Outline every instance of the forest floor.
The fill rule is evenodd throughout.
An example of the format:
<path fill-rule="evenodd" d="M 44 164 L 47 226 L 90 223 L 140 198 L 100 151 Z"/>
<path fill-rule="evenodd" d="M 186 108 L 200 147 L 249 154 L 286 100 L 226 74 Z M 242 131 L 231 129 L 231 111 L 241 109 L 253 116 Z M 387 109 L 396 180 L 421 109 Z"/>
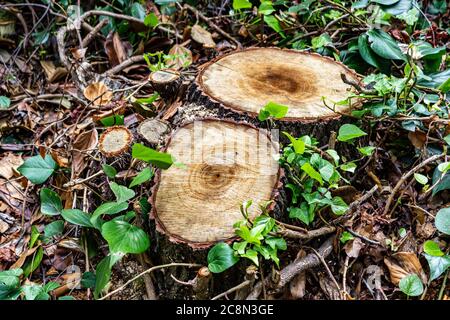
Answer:
<path fill-rule="evenodd" d="M 84 1 L 55 1 L 1 1 L 0 16 L 0 299 L 105 299 L 210 298 L 235 299 L 249 296 L 270 299 L 309 299 L 378 300 L 409 299 L 450 300 L 449 272 L 450 262 L 450 107 L 449 7 L 446 0 L 383 0 L 227 1 L 118 0 Z M 280 166 L 295 169 L 283 179 L 288 201 L 281 217 L 267 220 L 267 233 L 259 232 L 260 240 L 283 229 L 308 234 L 321 229 L 320 236 L 304 240 L 281 235 L 276 244 L 239 250 L 238 246 L 216 247 L 202 262 L 187 256 L 166 267 L 157 265 L 160 255 L 154 223 L 149 223 L 149 199 L 155 171 L 174 164 L 169 160 L 156 161 L 149 147 L 130 147 L 130 143 L 109 158 L 104 133 L 119 127 L 135 134 L 138 125 L 148 118 L 170 119 L 184 102 L 186 91 L 201 65 L 223 54 L 249 47 L 278 47 L 317 53 L 339 62 L 356 71 L 362 82 L 351 84 L 361 104 L 347 115 L 353 124 L 341 127 L 327 145 L 316 144 L 308 137 L 293 137 L 282 149 Z M 216 280 L 206 296 L 186 289 L 193 285 L 174 280 L 181 291 L 172 297 L 163 281 L 174 267 L 184 271 L 184 281 L 195 280 L 200 266 L 209 266 L 213 281 L 235 270 L 241 272 L 238 283 Z M 182 91 L 163 100 L 149 81 L 150 73 L 170 68 L 183 75 Z M 348 143 L 354 158 L 346 159 L 330 151 L 335 143 Z M 277 279 L 289 264 L 303 265 L 287 284 Z M 312 169 L 295 172 L 296 163 L 310 162 Z M 296 149 L 300 140 L 309 152 Z M 337 175 L 328 177 L 324 165 Z"/>

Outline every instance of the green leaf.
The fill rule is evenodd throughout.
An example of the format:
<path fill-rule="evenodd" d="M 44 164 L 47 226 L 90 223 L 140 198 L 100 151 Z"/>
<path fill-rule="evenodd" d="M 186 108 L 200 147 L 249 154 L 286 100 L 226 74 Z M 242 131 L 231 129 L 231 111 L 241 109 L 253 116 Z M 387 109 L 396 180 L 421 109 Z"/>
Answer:
<path fill-rule="evenodd" d="M 40 233 L 36 226 L 32 226 L 31 229 L 31 234 L 29 243 L 29 247 L 30 249 L 34 247 L 34 245 L 39 238 L 40 237 Z"/>
<path fill-rule="evenodd" d="M 345 244 L 347 241 L 355 239 L 354 238 L 354 236 L 349 232 L 348 231 L 344 231 L 341 236 L 340 239 L 341 242 Z"/>
<path fill-rule="evenodd" d="M 40 155 L 36 155 L 36 156 L 28 158 L 17 170 L 30 181 L 35 184 L 40 184 L 46 181 L 53 173 L 57 167 L 56 163 L 50 155 L 46 155 L 44 159 Z"/>
<path fill-rule="evenodd" d="M 27 277 L 33 272 L 37 269 L 41 262 L 43 257 L 43 248 L 41 247 L 39 247 L 36 252 L 35 254 L 28 258 L 29 259 L 27 264 L 24 266 L 23 271 L 25 277 Z"/>
<path fill-rule="evenodd" d="M 269 15 L 275 11 L 274 7 L 273 6 L 272 1 L 268 1 L 262 0 L 260 5 L 258 9 L 258 13 L 265 15 Z"/>
<path fill-rule="evenodd" d="M 10 107 L 10 104 L 11 102 L 9 98 L 5 96 L 0 96 L 0 109 L 6 109 Z"/>
<path fill-rule="evenodd" d="M 404 277 L 400 280 L 399 287 L 402 292 L 409 296 L 418 296 L 422 294 L 424 289 L 423 286 L 422 282 L 417 274 L 411 274 Z"/>
<path fill-rule="evenodd" d="M 337 140 L 345 142 L 356 138 L 367 135 L 367 134 L 358 127 L 352 124 L 343 124 L 339 129 Z"/>
<path fill-rule="evenodd" d="M 154 27 L 158 25 L 159 21 L 158 18 L 154 12 L 151 12 L 145 17 L 144 22 L 145 25 L 150 27 Z"/>
<path fill-rule="evenodd" d="M 263 108 L 261 109 L 260 110 L 258 116 L 258 120 L 260 121 L 264 121 L 270 118 L 270 112 L 266 110 Z"/>
<path fill-rule="evenodd" d="M 111 251 L 115 252 L 132 253 L 138 254 L 144 252 L 148 249 L 150 245 L 150 241 L 148 235 L 141 229 L 127 222 L 123 221 L 115 220 L 107 222 L 102 225 L 102 235 L 108 243 L 110 247 Z"/>
<path fill-rule="evenodd" d="M 424 255 L 428 262 L 430 270 L 430 281 L 432 281 L 440 277 L 450 266 L 450 256 L 446 255 L 438 257 L 439 256 L 433 256 L 428 254 L 424 254 Z"/>
<path fill-rule="evenodd" d="M 414 177 L 417 182 L 423 185 L 426 185 L 428 183 L 428 179 L 427 177 L 423 175 L 418 173 L 414 173 Z"/>
<path fill-rule="evenodd" d="M 162 169 L 167 169 L 173 164 L 173 160 L 171 155 L 167 153 L 162 153 L 147 147 L 141 144 L 137 143 L 132 146 L 132 157 L 143 161 L 148 162 Z"/>
<path fill-rule="evenodd" d="M 413 8 L 397 16 L 397 18 L 402 20 L 406 22 L 406 24 L 412 26 L 418 21 L 419 17 L 419 11 L 415 8 Z"/>
<path fill-rule="evenodd" d="M 436 185 L 433 189 L 432 194 L 433 196 L 437 194 L 439 192 L 443 190 L 450 189 L 450 171 L 445 174 L 444 174 L 436 167 L 433 173 L 432 182 L 433 185 L 437 184 Z M 440 181 L 439 183 L 437 182 Z"/>
<path fill-rule="evenodd" d="M 221 242 L 222 243 L 217 243 L 214 247 L 209 250 L 207 258 L 209 270 L 214 273 L 220 273 L 231 267 L 239 261 L 239 257 L 235 256 L 234 251 L 228 244 Z"/>
<path fill-rule="evenodd" d="M 142 21 L 144 21 L 146 14 L 144 7 L 138 2 L 133 2 L 133 3 L 131 7 L 131 15 L 136 18 Z"/>
<path fill-rule="evenodd" d="M 325 33 L 324 33 L 317 37 L 313 37 L 311 41 L 312 45 L 312 48 L 316 50 L 317 49 L 322 48 L 328 45 L 332 44 L 332 40 L 329 34 Z"/>
<path fill-rule="evenodd" d="M 444 255 L 444 254 L 437 243 L 431 240 L 429 240 L 425 242 L 423 246 L 424 250 L 424 252 L 431 256 L 435 256 L 439 257 Z"/>
<path fill-rule="evenodd" d="M 61 200 L 58 194 L 50 189 L 48 188 L 42 188 L 40 192 L 41 212 L 42 214 L 51 215 L 56 215 L 60 214 L 63 208 Z"/>
<path fill-rule="evenodd" d="M 102 169 L 107 176 L 112 179 L 113 178 L 117 175 L 117 171 L 114 167 L 110 165 L 104 164 L 103 166 L 102 164 Z"/>
<path fill-rule="evenodd" d="M 113 116 L 109 116 L 100 120 L 101 123 L 106 127 L 117 125 L 123 125 L 124 123 L 124 115 L 111 115 Z"/>
<path fill-rule="evenodd" d="M 101 260 L 98 264 L 96 268 L 95 277 L 96 275 L 95 282 L 95 287 L 94 294 L 95 298 L 98 298 L 103 290 L 110 280 L 112 267 L 125 255 L 122 253 L 111 253 Z"/>
<path fill-rule="evenodd" d="M 129 186 L 129 188 L 142 184 L 149 180 L 153 177 L 153 171 L 149 168 L 145 168 L 135 177 L 134 177 Z"/>
<path fill-rule="evenodd" d="M 334 161 L 336 166 L 340 164 L 339 163 L 340 157 L 336 151 L 332 149 L 328 149 L 327 151 L 326 149 L 326 153 L 330 155 L 332 157 Z"/>
<path fill-rule="evenodd" d="M 301 169 L 305 172 L 313 179 L 319 182 L 321 186 L 322 184 L 323 186 L 323 182 L 321 174 L 314 169 L 310 164 L 310 163 L 307 162 L 301 166 Z"/>
<path fill-rule="evenodd" d="M 341 170 L 348 172 L 354 173 L 357 166 L 354 162 L 347 162 L 349 163 L 345 163 L 340 166 Z"/>
<path fill-rule="evenodd" d="M 445 138 L 444 136 L 444 140 L 449 146 L 450 144 L 450 134 L 448 134 Z"/>
<path fill-rule="evenodd" d="M 280 119 L 284 117 L 287 113 L 288 111 L 288 107 L 283 105 L 278 104 L 274 102 L 270 101 L 261 109 L 258 117 L 260 121 L 263 121 L 271 117 L 275 119 Z"/>
<path fill-rule="evenodd" d="M 280 24 L 278 20 L 275 16 L 271 15 L 264 15 L 264 17 L 263 19 L 266 24 L 275 31 L 279 34 L 280 34 L 282 38 L 284 38 L 286 37 Z"/>
<path fill-rule="evenodd" d="M 370 156 L 374 153 L 372 152 L 377 148 L 372 146 L 371 146 L 368 146 L 364 147 L 358 148 L 358 151 L 364 156 Z"/>
<path fill-rule="evenodd" d="M 308 225 L 313 221 L 313 217 L 311 217 L 308 206 L 306 203 L 302 203 L 300 207 L 293 207 L 289 208 L 289 217 L 298 219 L 307 225 Z"/>
<path fill-rule="evenodd" d="M 244 254 L 248 243 L 249 242 L 243 241 L 239 242 L 234 242 L 233 245 L 233 250 L 234 250 L 239 254 Z"/>
<path fill-rule="evenodd" d="M 67 221 L 73 224 L 85 227 L 91 228 L 95 226 L 90 222 L 90 215 L 78 209 L 65 209 L 61 211 L 61 213 L 62 217 Z"/>
<path fill-rule="evenodd" d="M 295 153 L 299 154 L 303 154 L 305 150 L 305 147 L 306 145 L 304 141 L 300 139 L 296 139 L 286 132 L 283 132 L 283 134 L 287 136 L 291 143 L 294 149 Z"/>
<path fill-rule="evenodd" d="M 52 222 L 44 227 L 44 236 L 49 239 L 55 236 L 62 234 L 62 233 L 64 229 L 64 222 L 63 220 L 60 220 Z"/>
<path fill-rule="evenodd" d="M 450 235 L 450 207 L 446 208 L 444 208 L 439 210 L 435 218 L 435 225 L 438 230 L 443 233 Z"/>
<path fill-rule="evenodd" d="M 247 258 L 251 260 L 255 265 L 259 266 L 258 256 L 258 252 L 252 249 L 248 249 L 245 254 L 241 255 L 241 257 Z"/>
<path fill-rule="evenodd" d="M 386 59 L 401 60 L 407 61 L 406 57 L 401 51 L 397 43 L 390 35 L 383 31 L 379 29 L 372 29 L 367 32 L 368 38 L 371 47 L 375 53 L 382 57 Z"/>
<path fill-rule="evenodd" d="M 252 8 L 252 5 L 250 1 L 246 0 L 233 0 L 233 9 L 236 10 L 247 9 Z"/>
<path fill-rule="evenodd" d="M 438 168 L 438 170 L 444 173 L 450 170 L 450 162 L 446 162 L 439 164 L 437 168 Z"/>
<path fill-rule="evenodd" d="M 384 59 L 378 56 L 370 47 L 367 34 L 361 34 L 358 39 L 358 49 L 361 56 L 365 62 L 381 70 L 385 71 L 387 63 L 388 62 Z"/>
<path fill-rule="evenodd" d="M 110 187 L 114 194 L 116 198 L 116 202 L 119 203 L 125 202 L 131 199 L 135 196 L 135 192 L 125 186 L 119 185 L 114 182 L 110 182 Z"/>
<path fill-rule="evenodd" d="M 23 270 L 19 268 L 15 268 L 10 270 L 0 271 L 0 284 L 2 284 L 8 286 L 15 286 L 19 284 L 19 277 L 23 274 Z"/>
<path fill-rule="evenodd" d="M 272 249 L 285 250 L 287 249 L 287 245 L 285 239 L 284 239 L 280 237 L 276 237 L 268 236 L 265 240 L 266 244 L 268 244 Z"/>
<path fill-rule="evenodd" d="M 92 215 L 91 220 L 91 221 L 100 216 L 104 214 L 112 215 L 123 211 L 127 209 L 129 205 L 127 202 L 107 202 L 102 204 L 98 207 L 97 208 Z"/>
<path fill-rule="evenodd" d="M 349 207 L 341 197 L 340 197 L 337 196 L 332 199 L 331 208 L 334 214 L 339 215 L 343 215 L 347 211 Z"/>

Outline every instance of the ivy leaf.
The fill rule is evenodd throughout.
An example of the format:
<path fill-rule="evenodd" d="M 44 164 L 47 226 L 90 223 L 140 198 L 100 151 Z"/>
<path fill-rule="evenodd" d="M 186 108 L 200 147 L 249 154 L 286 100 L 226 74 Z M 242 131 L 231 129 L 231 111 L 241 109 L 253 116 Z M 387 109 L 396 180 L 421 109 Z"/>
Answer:
<path fill-rule="evenodd" d="M 131 15 L 134 17 L 140 19 L 138 20 L 144 21 L 146 15 L 144 7 L 138 2 L 133 2 L 132 6 L 131 7 Z"/>
<path fill-rule="evenodd" d="M 433 186 L 435 183 L 436 185 L 433 189 L 432 194 L 433 196 L 437 194 L 439 192 L 443 190 L 450 189 L 450 172 L 445 173 L 447 174 L 442 174 L 442 172 L 436 167 L 433 173 L 432 182 Z M 442 178 L 440 177 L 443 176 Z M 437 182 L 440 181 L 439 183 Z"/>
<path fill-rule="evenodd" d="M 332 199 L 331 208 L 334 214 L 339 215 L 343 215 L 347 211 L 349 207 L 341 197 L 340 197 L 337 196 Z"/>
<path fill-rule="evenodd" d="M 246 0 L 233 0 L 233 9 L 236 10 L 247 9 L 252 8 L 252 5 L 250 1 Z"/>
<path fill-rule="evenodd" d="M 19 277 L 23 274 L 23 270 L 19 268 L 15 268 L 10 270 L 0 271 L 0 284 L 2 284 L 6 286 L 14 286 L 19 285 Z"/>
<path fill-rule="evenodd" d="M 431 256 L 435 256 L 439 257 L 444 255 L 444 254 L 437 243 L 431 240 L 429 240 L 425 242 L 423 246 L 424 250 L 425 253 Z"/>
<path fill-rule="evenodd" d="M 264 17 L 263 19 L 266 24 L 275 31 L 279 34 L 280 34 L 282 38 L 284 38 L 286 37 L 278 20 L 275 16 L 271 15 L 264 15 Z"/>
<path fill-rule="evenodd" d="M 276 237 L 268 236 L 265 240 L 266 244 L 267 244 L 273 249 L 286 250 L 287 248 L 286 240 L 280 237 Z"/>
<path fill-rule="evenodd" d="M 439 210 L 435 218 L 435 225 L 438 230 L 443 233 L 450 235 L 450 207 L 446 208 L 444 208 Z"/>
<path fill-rule="evenodd" d="M 358 127 L 352 124 L 345 124 L 341 126 L 339 130 L 337 139 L 343 142 L 352 140 L 359 137 L 367 135 L 367 134 Z"/>
<path fill-rule="evenodd" d="M 428 262 L 430 270 L 430 281 L 432 281 L 440 277 L 450 266 L 450 256 L 433 256 L 428 254 L 424 254 L 424 255 Z"/>
<path fill-rule="evenodd" d="M 247 258 L 251 260 L 255 265 L 259 266 L 258 256 L 258 252 L 252 249 L 248 249 L 245 254 L 241 255 L 241 257 Z"/>
<path fill-rule="evenodd" d="M 124 115 L 113 115 L 102 119 L 99 121 L 104 125 L 102 126 L 108 127 L 116 125 L 123 125 L 124 123 Z"/>
<path fill-rule="evenodd" d="M 158 25 L 159 21 L 158 18 L 154 12 L 151 12 L 145 17 L 144 22 L 145 25 L 150 27 L 154 27 Z"/>
<path fill-rule="evenodd" d="M 61 216 L 67 221 L 73 224 L 85 227 L 89 227 L 90 228 L 94 227 L 90 220 L 90 215 L 78 209 L 65 209 L 61 211 Z"/>
<path fill-rule="evenodd" d="M 428 181 L 428 178 L 424 175 L 418 173 L 414 173 L 414 177 L 417 182 L 423 185 L 426 185 Z"/>
<path fill-rule="evenodd" d="M 19 172 L 34 184 L 41 184 L 45 182 L 53 173 L 57 168 L 57 164 L 50 155 L 46 155 L 43 159 L 40 155 L 36 155 L 36 156 L 28 158 L 21 166 L 17 168 Z"/>
<path fill-rule="evenodd" d="M 10 107 L 10 104 L 11 102 L 9 98 L 5 96 L 0 96 L 0 109 L 6 109 Z"/>
<path fill-rule="evenodd" d="M 107 222 L 102 225 L 102 235 L 108 243 L 110 247 L 111 251 L 115 252 L 132 253 L 138 254 L 143 252 L 147 250 L 150 245 L 150 241 L 148 235 L 141 229 L 127 222 L 119 220 L 114 220 Z"/>
<path fill-rule="evenodd" d="M 375 51 L 375 53 L 382 57 L 386 59 L 400 60 L 407 61 L 406 57 L 401 51 L 397 43 L 390 35 L 383 31 L 379 29 L 372 29 L 367 31 L 368 39 L 370 43 L 371 48 Z"/>
<path fill-rule="evenodd" d="M 58 194 L 50 189 L 48 188 L 42 188 L 40 192 L 40 197 L 41 207 L 40 209 L 42 214 L 51 215 L 56 215 L 60 214 L 63 208 L 61 200 Z"/>
<path fill-rule="evenodd" d="M 110 187 L 114 194 L 116 198 L 117 203 L 120 203 L 125 202 L 129 200 L 135 196 L 135 192 L 125 186 L 120 185 L 114 182 L 110 182 Z"/>
<path fill-rule="evenodd" d="M 354 239 L 354 236 L 349 232 L 348 231 L 344 231 L 341 236 L 340 238 L 340 242 L 344 244 L 348 241 Z"/>
<path fill-rule="evenodd" d="M 301 208 L 295 207 L 293 207 L 289 208 L 289 217 L 292 218 L 296 218 L 298 219 L 307 225 L 308 225 L 312 222 L 313 218 L 310 214 L 306 203 L 301 203 L 303 204 L 299 207 Z"/>
<path fill-rule="evenodd" d="M 279 119 L 284 118 L 288 111 L 288 107 L 283 105 L 278 104 L 274 102 L 270 101 L 261 109 L 258 118 L 261 122 L 271 117 L 275 119 Z"/>
<path fill-rule="evenodd" d="M 239 261 L 239 257 L 235 256 L 234 251 L 228 244 L 221 242 L 222 243 L 217 243 L 214 247 L 209 250 L 207 258 L 209 270 L 214 273 L 220 273 L 231 267 Z"/>
<path fill-rule="evenodd" d="M 368 146 L 364 147 L 358 148 L 358 151 L 362 154 L 360 155 L 366 156 L 370 156 L 374 153 L 372 152 L 377 148 L 372 146 L 371 146 Z"/>
<path fill-rule="evenodd" d="M 168 169 L 173 163 L 172 157 L 170 154 L 166 153 L 159 152 L 143 145 L 138 143 L 135 143 L 132 148 L 132 157 L 153 164 L 159 168 L 164 169 Z"/>
<path fill-rule="evenodd" d="M 323 182 L 321 174 L 314 169 L 310 164 L 310 163 L 307 162 L 301 166 L 301 169 L 305 172 L 313 179 L 319 182 L 321 186 L 322 184 L 323 186 Z"/>
<path fill-rule="evenodd" d="M 114 167 L 110 165 L 104 164 L 103 166 L 102 164 L 102 169 L 107 176 L 112 179 L 113 178 L 117 175 L 117 171 Z"/>
<path fill-rule="evenodd" d="M 283 132 L 283 134 L 287 136 L 291 143 L 293 147 L 296 154 L 303 154 L 305 150 L 305 147 L 306 145 L 304 141 L 300 139 L 296 139 L 288 133 L 287 132 Z"/>
<path fill-rule="evenodd" d="M 411 274 L 404 277 L 400 280 L 399 287 L 402 292 L 409 296 L 418 296 L 422 294 L 424 289 L 423 286 L 422 282 L 417 274 Z"/>
<path fill-rule="evenodd" d="M 145 168 L 135 177 L 134 177 L 129 186 L 129 188 L 139 185 L 149 180 L 153 177 L 153 171 L 149 168 Z"/>

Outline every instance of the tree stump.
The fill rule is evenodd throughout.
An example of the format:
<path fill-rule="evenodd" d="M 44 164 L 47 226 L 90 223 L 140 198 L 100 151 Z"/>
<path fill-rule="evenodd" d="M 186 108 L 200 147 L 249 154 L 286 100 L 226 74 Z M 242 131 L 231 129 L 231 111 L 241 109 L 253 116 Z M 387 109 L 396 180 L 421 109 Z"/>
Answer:
<path fill-rule="evenodd" d="M 172 136 L 165 150 L 175 157 L 176 161 L 182 163 L 184 167 L 174 166 L 157 174 L 155 188 L 152 193 L 152 213 L 157 223 L 158 230 L 162 232 L 175 241 L 187 244 L 194 248 L 209 247 L 216 242 L 230 240 L 234 235 L 233 223 L 243 218 L 239 208 L 244 201 L 253 200 L 254 204 L 250 210 L 251 214 L 256 215 L 258 202 L 271 200 L 277 188 L 279 177 L 279 167 L 276 157 L 279 153 L 278 145 L 272 142 L 267 133 L 249 125 L 226 121 L 208 119 L 188 124 L 178 129 Z"/>
<path fill-rule="evenodd" d="M 338 104 L 333 111 L 324 105 L 323 96 L 329 101 L 337 102 L 346 99 L 353 87 L 342 81 L 341 73 L 348 79 L 358 82 L 356 73 L 329 58 L 298 51 L 273 48 L 253 48 L 221 56 L 203 66 L 188 92 L 186 102 L 170 121 L 176 129 L 168 141 L 164 150 L 173 155 L 177 161 L 186 164 L 185 168 L 173 165 L 169 170 L 157 172 L 150 201 L 156 230 L 158 264 L 176 261 L 206 263 L 207 248 L 220 241 L 231 242 L 234 237 L 233 224 L 243 218 L 239 209 L 243 201 L 254 200 L 249 214 L 256 216 L 258 201 L 277 199 L 276 212 L 282 212 L 286 194 L 280 187 L 281 173 L 275 155 L 279 155 L 278 136 L 272 136 L 263 128 L 268 128 L 268 122 L 260 122 L 257 118 L 259 112 L 269 101 L 288 106 L 287 116 L 273 123 L 273 128 L 288 132 L 295 136 L 306 134 L 314 135 L 323 144 L 328 143 L 329 136 L 346 120 L 342 116 L 350 111 L 351 106 Z M 162 296 L 170 298 L 184 298 L 195 295 L 180 284 L 193 279 L 195 274 L 184 269 L 170 271 L 180 283 L 165 274 L 159 283 L 163 283 Z M 246 267 L 241 264 L 233 270 L 214 276 L 214 281 L 217 290 L 210 290 L 212 295 L 222 292 L 243 281 Z M 243 272 L 236 272 L 236 268 L 241 268 Z"/>
<path fill-rule="evenodd" d="M 276 121 L 273 126 L 283 131 L 287 131 L 294 135 L 312 134 L 322 138 L 325 143 L 331 131 L 336 131 L 339 125 L 349 120 L 342 115 L 347 115 L 353 106 L 335 103 L 346 99 L 353 88 L 342 81 L 341 74 L 351 81 L 359 83 L 357 74 L 342 64 L 331 59 L 317 54 L 293 50 L 274 48 L 252 48 L 236 52 L 221 56 L 203 65 L 188 93 L 187 98 L 189 102 L 182 107 L 174 120 L 175 123 L 181 123 L 201 117 L 210 116 L 248 122 L 260 127 L 266 127 L 266 123 L 261 123 L 257 119 L 260 110 L 270 101 L 289 107 L 286 117 Z M 322 102 L 325 97 L 328 107 Z"/>
<path fill-rule="evenodd" d="M 184 125 L 174 132 L 167 143 L 165 151 L 173 155 L 182 166 L 172 165 L 169 169 L 157 172 L 151 198 L 152 210 L 151 214 L 154 219 L 158 233 L 160 263 L 167 263 L 178 258 L 206 264 L 207 249 L 216 243 L 222 241 L 230 242 L 235 237 L 233 223 L 243 219 L 239 206 L 245 201 L 252 200 L 253 204 L 248 211 L 253 218 L 259 213 L 258 202 L 276 199 L 281 174 L 277 158 L 279 151 L 278 144 L 272 141 L 267 131 L 244 123 L 239 123 L 228 120 L 204 119 Z M 174 287 L 179 285 L 166 276 L 163 283 L 169 284 L 166 297 L 182 297 Z M 218 276 L 230 277 L 227 283 L 238 283 L 240 275 L 227 274 Z M 183 281 L 190 280 L 180 269 L 177 278 Z M 220 282 L 215 285 L 224 284 Z"/>

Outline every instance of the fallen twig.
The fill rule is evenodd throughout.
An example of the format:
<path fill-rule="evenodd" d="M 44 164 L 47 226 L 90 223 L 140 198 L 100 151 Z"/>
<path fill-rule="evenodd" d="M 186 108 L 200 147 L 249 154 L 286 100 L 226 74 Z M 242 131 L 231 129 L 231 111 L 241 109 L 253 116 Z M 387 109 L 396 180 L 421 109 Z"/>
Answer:
<path fill-rule="evenodd" d="M 152 267 L 139 274 L 128 281 L 123 285 L 100 298 L 97 300 L 105 300 L 105 299 L 122 290 L 127 286 L 144 275 L 152 272 L 156 270 L 165 268 L 174 267 L 178 267 L 182 266 L 190 268 L 193 267 L 201 267 L 201 265 L 200 264 L 190 263 L 169 263 L 171 264 L 166 264 Z"/>
<path fill-rule="evenodd" d="M 440 154 L 428 158 L 413 168 L 401 177 L 401 178 L 397 183 L 388 198 L 386 204 L 384 208 L 383 214 L 385 217 L 388 213 L 390 207 L 396 194 L 401 187 L 408 178 L 420 169 L 426 165 L 442 158 L 446 155 L 444 154 Z"/>

